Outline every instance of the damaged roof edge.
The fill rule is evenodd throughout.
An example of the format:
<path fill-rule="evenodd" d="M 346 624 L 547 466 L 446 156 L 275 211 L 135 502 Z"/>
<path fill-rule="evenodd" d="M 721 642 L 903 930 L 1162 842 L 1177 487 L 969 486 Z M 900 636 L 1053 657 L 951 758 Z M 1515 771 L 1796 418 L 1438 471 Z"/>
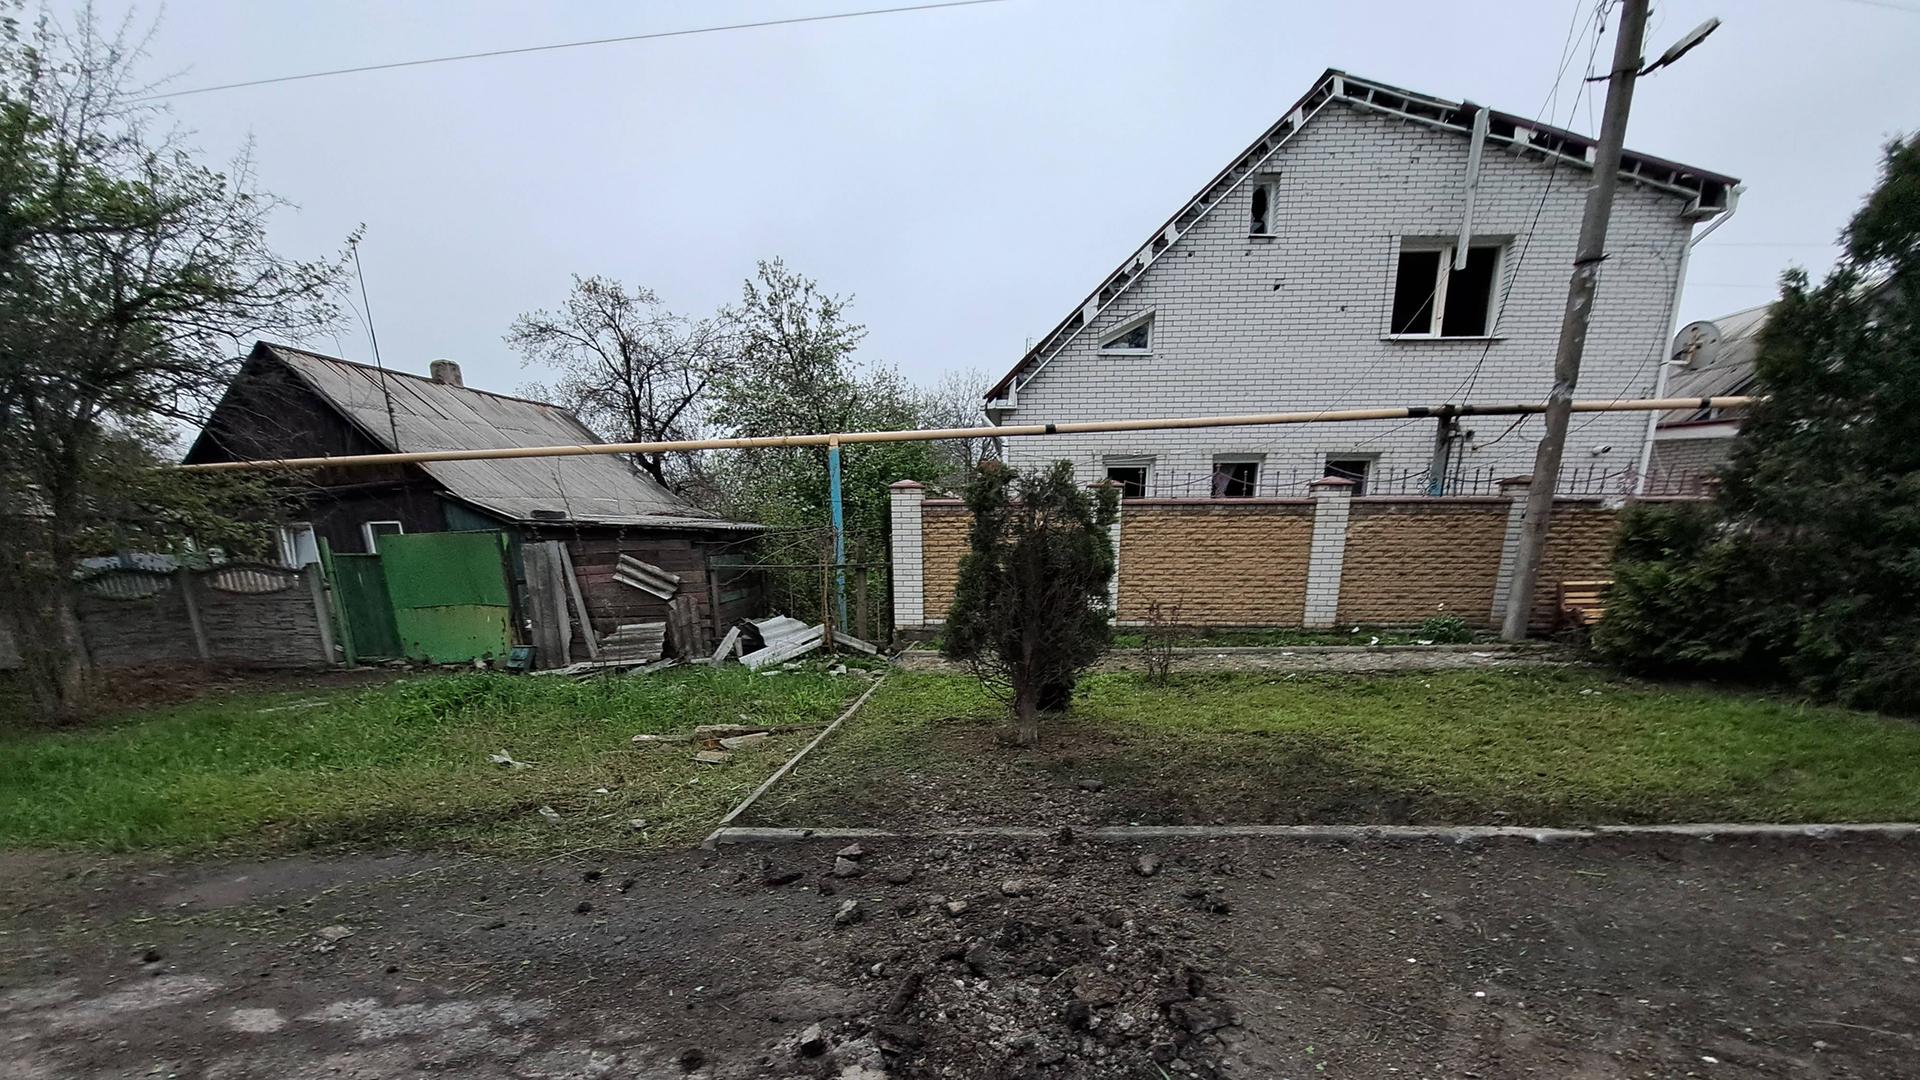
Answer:
<path fill-rule="evenodd" d="M 1280 147 L 1261 148 L 1289 125 L 1288 137 L 1328 100 L 1344 100 L 1363 108 L 1392 113 L 1467 135 L 1471 133 L 1473 115 L 1481 106 L 1434 97 L 1329 68 L 1273 123 L 1187 200 L 1114 270 L 1103 276 L 1091 292 L 1024 354 L 1019 361 L 982 396 L 989 402 L 1002 398 L 1020 374 L 1051 349 L 1062 346 L 1089 323 L 1083 316 L 1090 306 L 1102 307 L 1101 294 L 1113 286 L 1115 298 L 1132 284 L 1128 272 L 1144 252 L 1172 248 L 1185 232 L 1174 228 L 1194 207 L 1204 204 L 1207 195 L 1255 157 L 1266 158 Z M 1705 203 L 1709 192 L 1723 193 L 1740 183 L 1736 178 L 1625 149 L 1620 162 L 1623 177 Z M 1560 158 L 1577 167 L 1592 169 L 1590 158 L 1597 141 L 1568 130 L 1488 108 L 1494 138 L 1512 144 L 1525 131 L 1525 148 Z M 1382 99 L 1397 99 L 1400 109 L 1384 103 Z M 1668 174 L 1663 180 L 1647 172 Z"/>

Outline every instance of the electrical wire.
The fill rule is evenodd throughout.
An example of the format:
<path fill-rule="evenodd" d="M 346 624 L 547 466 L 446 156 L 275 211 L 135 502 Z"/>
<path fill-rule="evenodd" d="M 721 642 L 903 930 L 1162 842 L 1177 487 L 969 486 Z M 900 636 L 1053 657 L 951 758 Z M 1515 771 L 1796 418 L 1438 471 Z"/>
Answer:
<path fill-rule="evenodd" d="M 945 0 L 941 2 L 777 19 L 518 47 L 333 69 L 220 84 L 152 94 L 141 100 L 150 101 L 237 89 L 346 75 L 597 46 L 841 20 L 870 16 L 919 12 L 1007 2 L 1003 0 Z"/>

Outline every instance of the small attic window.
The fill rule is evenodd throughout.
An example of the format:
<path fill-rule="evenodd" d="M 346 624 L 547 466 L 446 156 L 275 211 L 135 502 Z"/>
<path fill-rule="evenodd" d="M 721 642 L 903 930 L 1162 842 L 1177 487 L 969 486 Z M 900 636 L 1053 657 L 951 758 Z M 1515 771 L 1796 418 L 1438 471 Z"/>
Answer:
<path fill-rule="evenodd" d="M 1273 235 L 1273 193 L 1271 184 L 1262 183 L 1252 186 L 1250 206 L 1249 235 L 1258 236 Z"/>
<path fill-rule="evenodd" d="M 1151 334 L 1154 314 L 1149 310 L 1128 320 L 1100 340 L 1099 351 L 1104 354 L 1147 354 L 1151 352 Z"/>

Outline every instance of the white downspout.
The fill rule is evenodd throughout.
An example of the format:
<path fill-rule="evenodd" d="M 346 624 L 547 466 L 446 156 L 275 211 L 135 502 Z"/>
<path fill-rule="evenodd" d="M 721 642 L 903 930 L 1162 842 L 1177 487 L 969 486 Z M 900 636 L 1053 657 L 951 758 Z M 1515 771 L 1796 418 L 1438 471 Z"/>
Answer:
<path fill-rule="evenodd" d="M 1662 349 L 1669 353 L 1659 362 L 1654 399 L 1666 398 L 1670 371 L 1674 363 L 1670 350 L 1677 334 L 1681 300 L 1684 289 L 1691 250 L 1732 217 L 1737 210 L 1743 185 L 1736 185 L 1729 190 L 1727 208 L 1696 235 L 1691 236 L 1681 251 L 1670 313 L 1670 323 Z M 1644 495 L 1648 481 L 1657 428 L 1661 413 L 1649 411 L 1638 463 L 1634 492 L 1635 496 Z"/>

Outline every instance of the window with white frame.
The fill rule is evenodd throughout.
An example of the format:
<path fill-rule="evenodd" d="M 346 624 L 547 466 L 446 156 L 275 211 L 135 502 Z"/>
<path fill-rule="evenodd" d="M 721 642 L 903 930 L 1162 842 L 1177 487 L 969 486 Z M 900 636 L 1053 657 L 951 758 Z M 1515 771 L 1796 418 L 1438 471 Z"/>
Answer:
<path fill-rule="evenodd" d="M 404 534 L 403 524 L 396 520 L 376 520 L 363 522 L 361 529 L 366 552 L 378 554 L 378 540 L 379 536 Z"/>
<path fill-rule="evenodd" d="M 1148 496 L 1151 458 L 1108 458 L 1105 464 L 1105 475 L 1107 480 L 1120 485 L 1120 497 L 1125 498 L 1140 498 Z"/>
<path fill-rule="evenodd" d="M 1259 457 L 1243 456 L 1215 456 L 1213 463 L 1211 494 L 1217 498 L 1252 498 L 1256 493 L 1260 462 Z"/>
<path fill-rule="evenodd" d="M 1503 244 L 1470 244 L 1464 266 L 1455 269 L 1456 246 L 1403 241 L 1398 255 L 1389 330 L 1394 337 L 1435 338 L 1483 337 L 1491 335 L 1497 320 L 1497 283 L 1501 269 Z"/>
<path fill-rule="evenodd" d="M 1098 352 L 1103 354 L 1140 355 L 1150 354 L 1152 350 L 1152 332 L 1154 313 L 1150 310 L 1131 317 L 1101 338 Z"/>
<path fill-rule="evenodd" d="M 320 561 L 315 530 L 311 522 L 292 522 L 276 527 L 276 537 L 279 557 L 283 566 L 303 567 Z"/>

